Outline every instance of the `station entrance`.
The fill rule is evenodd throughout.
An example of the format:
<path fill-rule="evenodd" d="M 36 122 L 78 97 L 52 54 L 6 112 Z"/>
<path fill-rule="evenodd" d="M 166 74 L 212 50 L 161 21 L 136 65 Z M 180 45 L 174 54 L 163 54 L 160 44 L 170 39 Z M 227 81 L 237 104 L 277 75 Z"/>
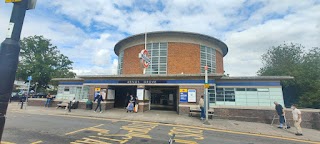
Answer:
<path fill-rule="evenodd" d="M 131 94 L 134 96 L 136 95 L 137 90 L 137 86 L 109 86 L 109 88 L 115 90 L 115 95 L 114 108 L 124 108 L 126 107 L 128 103 L 127 102 L 128 99 Z"/>
<path fill-rule="evenodd" d="M 150 91 L 150 109 L 153 110 L 161 110 L 176 111 L 177 109 L 177 101 L 178 87 L 160 86 L 146 86 L 146 89 Z"/>

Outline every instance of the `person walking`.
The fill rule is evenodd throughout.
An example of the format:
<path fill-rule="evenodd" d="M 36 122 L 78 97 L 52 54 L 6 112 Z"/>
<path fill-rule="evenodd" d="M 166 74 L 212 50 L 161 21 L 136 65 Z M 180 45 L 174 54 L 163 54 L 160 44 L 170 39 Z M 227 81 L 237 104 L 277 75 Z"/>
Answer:
<path fill-rule="evenodd" d="M 293 115 L 294 126 L 296 127 L 297 131 L 298 132 L 294 135 L 300 136 L 304 135 L 302 133 L 302 129 L 300 125 L 302 121 L 301 115 L 301 111 L 298 109 L 297 108 L 295 104 L 294 104 L 291 106 L 292 110 L 292 117 Z"/>
<path fill-rule="evenodd" d="M 199 105 L 201 110 L 201 118 L 199 119 L 204 120 L 205 116 L 204 107 L 204 97 L 202 94 L 201 97 L 199 101 Z"/>
<path fill-rule="evenodd" d="M 45 107 L 49 107 L 52 97 L 49 92 L 47 96 L 46 95 L 47 100 L 45 104 Z"/>
<path fill-rule="evenodd" d="M 279 103 L 275 101 L 275 103 L 274 101 L 276 111 L 278 116 L 279 116 L 279 122 L 280 124 L 278 128 L 281 128 L 282 130 L 283 126 L 284 122 L 285 124 L 285 117 L 284 119 L 285 115 L 285 112 L 283 107 Z"/>
<path fill-rule="evenodd" d="M 94 103 L 97 99 L 97 105 L 94 111 L 95 113 L 98 108 L 100 109 L 100 113 L 102 113 L 101 105 L 101 101 L 103 101 L 102 95 L 99 93 L 98 93 L 94 100 Z"/>
<path fill-rule="evenodd" d="M 132 113 L 134 109 L 133 101 L 130 100 L 127 107 L 127 114 L 128 112 Z"/>
<path fill-rule="evenodd" d="M 125 99 L 124 105 L 125 107 L 124 108 L 126 109 L 128 104 L 130 100 L 130 96 L 129 93 L 127 93 Z"/>

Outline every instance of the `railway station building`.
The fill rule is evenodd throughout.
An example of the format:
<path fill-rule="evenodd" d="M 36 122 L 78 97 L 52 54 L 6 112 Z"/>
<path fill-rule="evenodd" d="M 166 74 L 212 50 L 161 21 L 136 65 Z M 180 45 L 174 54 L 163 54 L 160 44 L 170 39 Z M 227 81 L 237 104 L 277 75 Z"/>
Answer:
<path fill-rule="evenodd" d="M 205 66 L 208 66 L 209 89 L 208 87 L 209 107 L 229 106 L 227 107 L 274 107 L 273 102 L 276 101 L 283 105 L 284 103 L 282 88 L 280 81 L 293 78 L 288 76 L 256 76 L 234 77 L 224 76 L 224 70 L 223 59 L 227 54 L 229 50 L 226 44 L 216 38 L 206 35 L 196 33 L 173 31 L 160 31 L 145 33 L 130 36 L 118 42 L 114 47 L 114 51 L 118 58 L 118 75 L 85 75 L 74 78 L 55 78 L 54 80 L 59 82 L 58 91 L 56 99 L 71 99 L 74 97 L 84 105 L 87 100 L 93 100 L 96 92 L 101 91 L 105 100 L 103 104 L 106 110 L 114 108 L 123 108 L 126 106 L 125 97 L 129 94 L 136 96 L 139 100 L 139 111 L 158 110 L 166 110 L 175 111 L 180 114 L 188 113 L 190 107 L 198 104 L 201 95 L 204 95 L 205 90 L 204 86 L 205 80 Z"/>

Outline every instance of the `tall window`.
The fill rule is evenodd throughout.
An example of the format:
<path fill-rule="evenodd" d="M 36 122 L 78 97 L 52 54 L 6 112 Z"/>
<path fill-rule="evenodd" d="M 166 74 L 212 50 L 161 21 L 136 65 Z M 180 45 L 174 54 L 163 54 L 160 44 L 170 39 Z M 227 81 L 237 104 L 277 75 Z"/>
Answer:
<path fill-rule="evenodd" d="M 200 46 L 200 52 L 201 62 L 200 60 L 201 66 L 201 73 L 205 73 L 205 67 L 207 64 L 208 68 L 208 73 L 215 73 L 216 71 L 216 50 L 213 48 L 208 47 L 204 46 Z"/>
<path fill-rule="evenodd" d="M 167 74 L 167 55 L 168 43 L 148 43 L 147 45 L 147 49 L 149 53 L 151 62 L 149 66 L 146 70 L 146 74 Z"/>
<path fill-rule="evenodd" d="M 222 101 L 231 102 L 235 102 L 235 92 L 234 88 L 217 88 L 217 94 L 216 101 Z"/>
<path fill-rule="evenodd" d="M 215 103 L 216 99 L 215 94 L 215 87 L 211 86 L 212 87 L 209 87 L 208 91 L 209 99 L 209 103 Z"/>
<path fill-rule="evenodd" d="M 120 51 L 118 59 L 118 72 L 116 73 L 121 74 L 122 74 L 123 60 L 124 51 Z"/>

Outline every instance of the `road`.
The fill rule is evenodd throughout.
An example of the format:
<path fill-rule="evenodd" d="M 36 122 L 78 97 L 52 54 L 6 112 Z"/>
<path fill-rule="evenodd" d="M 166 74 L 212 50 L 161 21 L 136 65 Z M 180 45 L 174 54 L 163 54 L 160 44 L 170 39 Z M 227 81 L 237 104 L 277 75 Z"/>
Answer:
<path fill-rule="evenodd" d="M 8 114 L 2 141 L 13 143 L 22 144 L 61 144 L 68 143 L 77 144 L 98 143 L 102 144 L 115 143 L 120 143 L 139 144 L 143 143 L 150 144 L 166 144 L 170 135 L 174 133 L 176 134 L 176 143 L 197 144 L 195 143 L 212 144 L 266 144 L 275 143 L 296 144 L 304 143 L 304 141 L 282 138 L 275 138 L 271 136 L 267 136 L 242 133 L 212 129 L 188 126 L 169 124 L 159 123 L 143 122 L 123 120 L 108 120 L 101 118 L 62 115 L 32 114 L 28 114 L 13 112 Z"/>

